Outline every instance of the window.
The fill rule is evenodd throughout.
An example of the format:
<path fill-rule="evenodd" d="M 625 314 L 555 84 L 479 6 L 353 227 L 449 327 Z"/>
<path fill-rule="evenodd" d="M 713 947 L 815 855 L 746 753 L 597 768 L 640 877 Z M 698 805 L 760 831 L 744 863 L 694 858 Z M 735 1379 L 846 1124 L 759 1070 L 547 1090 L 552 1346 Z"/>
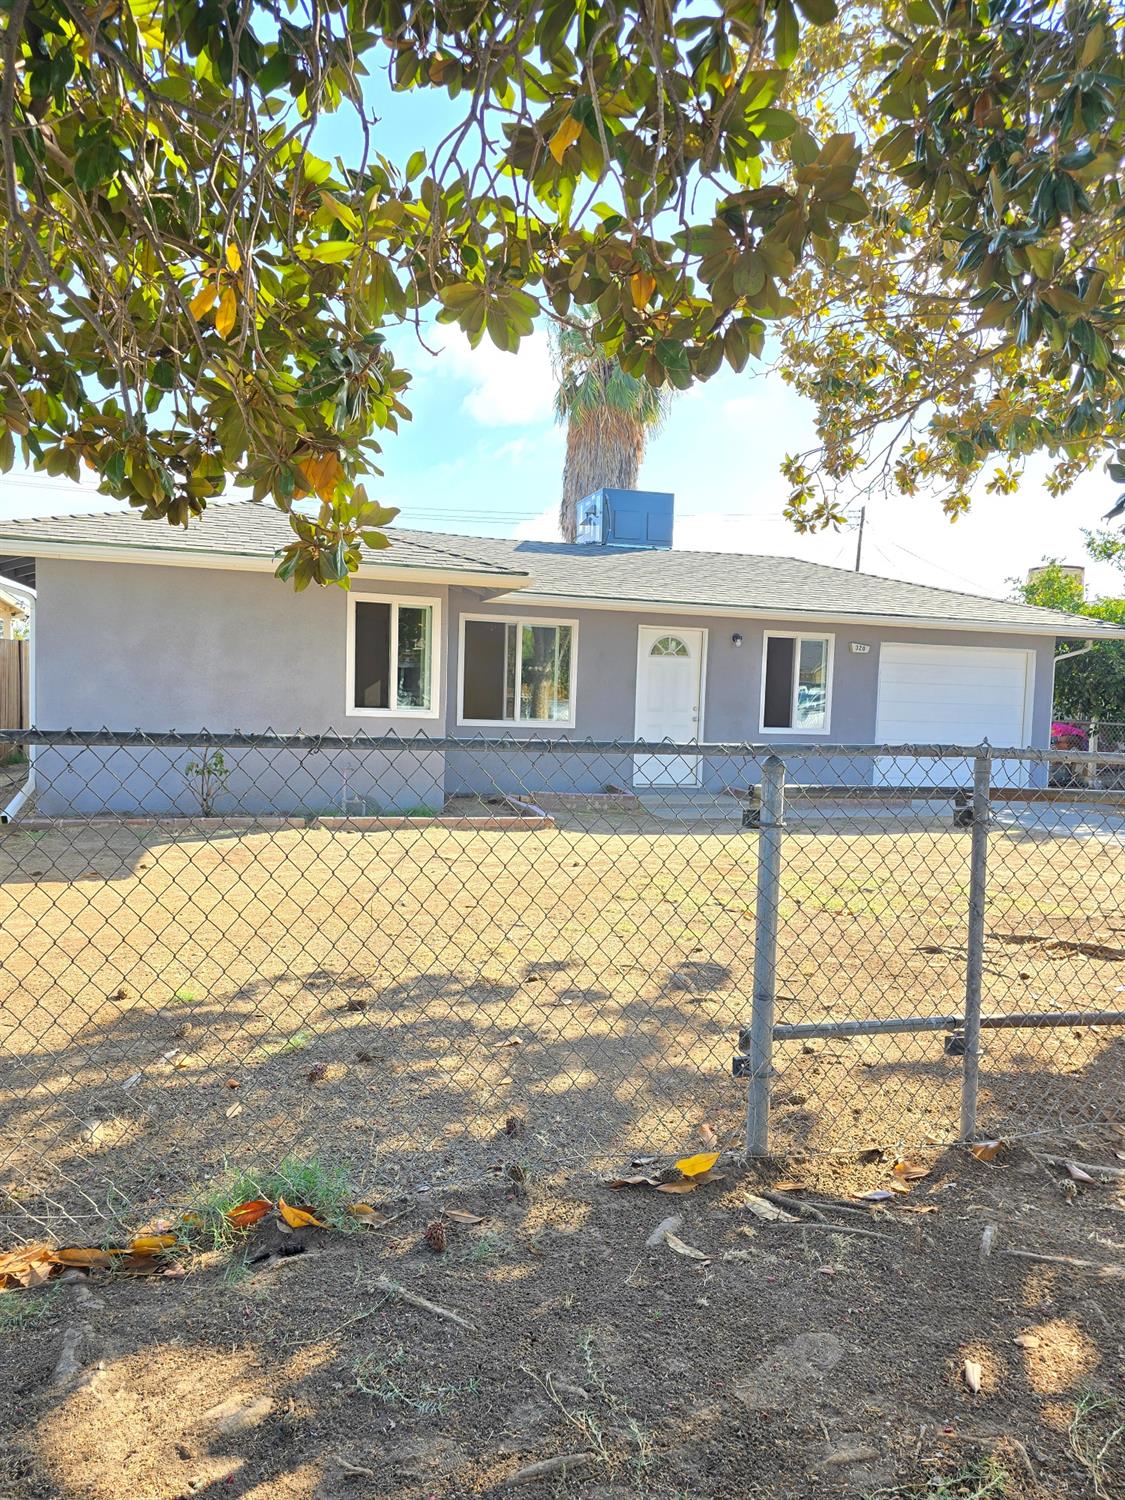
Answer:
<path fill-rule="evenodd" d="M 832 636 L 786 635 L 767 633 L 765 637 L 762 700 L 762 729 L 790 729 L 812 733 L 823 733 L 828 731 L 832 646 Z"/>
<path fill-rule="evenodd" d="M 658 639 L 651 648 L 650 655 L 656 657 L 670 656 L 675 657 L 688 657 L 689 653 L 687 646 L 681 639 L 673 636 L 665 636 Z"/>
<path fill-rule="evenodd" d="M 461 723 L 507 723 L 573 725 L 573 696 L 572 691 L 574 640 L 577 626 L 573 624 L 465 617 L 462 626 Z"/>
<path fill-rule="evenodd" d="M 436 632 L 437 601 L 414 599 L 380 600 L 352 594 L 348 600 L 348 713 L 363 715 L 403 714 L 436 717 Z"/>

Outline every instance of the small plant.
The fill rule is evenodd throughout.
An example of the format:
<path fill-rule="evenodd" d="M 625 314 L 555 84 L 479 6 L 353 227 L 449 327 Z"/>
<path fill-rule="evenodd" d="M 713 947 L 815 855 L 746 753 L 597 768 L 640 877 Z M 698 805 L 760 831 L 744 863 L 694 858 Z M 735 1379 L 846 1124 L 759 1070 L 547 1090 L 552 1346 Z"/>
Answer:
<path fill-rule="evenodd" d="M 194 1004 L 199 1002 L 203 997 L 201 993 L 189 985 L 181 987 L 175 991 L 172 998 L 175 1003 L 184 1004 Z"/>
<path fill-rule="evenodd" d="M 185 776 L 194 784 L 200 807 L 201 816 L 207 818 L 213 816 L 217 796 L 227 791 L 231 769 L 220 751 L 216 751 L 208 756 L 204 756 L 199 760 L 189 760 L 185 767 Z"/>
<path fill-rule="evenodd" d="M 1084 1394 L 1078 1403 L 1068 1428 L 1068 1438 L 1072 1454 L 1090 1477 L 1094 1495 L 1100 1500 L 1123 1493 L 1116 1485 L 1125 1477 L 1125 1405 L 1110 1396 L 1090 1391 Z"/>
<path fill-rule="evenodd" d="M 285 1158 L 274 1168 L 262 1171 L 232 1170 L 205 1191 L 195 1195 L 193 1208 L 188 1222 L 191 1240 L 200 1248 L 218 1250 L 238 1242 L 243 1236 L 231 1223 L 228 1215 L 236 1206 L 261 1198 L 276 1204 L 280 1197 L 292 1206 L 311 1209 L 317 1219 L 336 1230 L 349 1233 L 358 1231 L 363 1225 L 347 1210 L 356 1197 L 342 1168 L 326 1164 L 315 1158 L 303 1159 L 291 1156 Z M 230 1273 L 237 1278 L 237 1270 Z"/>
<path fill-rule="evenodd" d="M 954 1474 L 942 1475 L 936 1474 L 926 1479 L 868 1493 L 864 1500 L 1014 1500 L 1021 1493 L 1011 1472 L 995 1455 L 986 1455 L 962 1467 Z"/>
<path fill-rule="evenodd" d="M 56 1298 L 58 1289 L 52 1287 L 41 1292 L 13 1291 L 0 1292 L 0 1334 L 14 1333 L 40 1320 L 50 1311 Z"/>
<path fill-rule="evenodd" d="M 473 1394 L 480 1386 L 476 1376 L 457 1383 L 438 1383 L 411 1371 L 409 1356 L 400 1344 L 388 1355 L 371 1354 L 361 1357 L 353 1367 L 353 1375 L 359 1391 L 389 1407 L 400 1407 L 422 1415 L 441 1416 L 450 1402 L 465 1395 Z"/>
<path fill-rule="evenodd" d="M 609 1389 L 598 1364 L 591 1330 L 586 1330 L 580 1339 L 579 1350 L 583 1371 L 582 1384 L 588 1393 L 587 1405 L 572 1404 L 565 1401 L 549 1375 L 542 1378 L 534 1376 L 567 1423 L 579 1433 L 582 1446 L 592 1452 L 598 1462 L 611 1472 L 627 1462 L 638 1485 L 652 1458 L 652 1434 L 634 1418 L 625 1399 Z M 622 1450 L 622 1437 L 627 1440 L 627 1449 Z"/>
<path fill-rule="evenodd" d="M 431 818 L 440 816 L 440 809 L 423 804 L 406 808 L 398 815 L 410 818 Z"/>
<path fill-rule="evenodd" d="M 314 1039 L 312 1033 L 303 1029 L 288 1037 L 276 1042 L 262 1044 L 259 1050 L 262 1055 L 269 1057 L 283 1055 L 301 1051 L 308 1047 Z"/>

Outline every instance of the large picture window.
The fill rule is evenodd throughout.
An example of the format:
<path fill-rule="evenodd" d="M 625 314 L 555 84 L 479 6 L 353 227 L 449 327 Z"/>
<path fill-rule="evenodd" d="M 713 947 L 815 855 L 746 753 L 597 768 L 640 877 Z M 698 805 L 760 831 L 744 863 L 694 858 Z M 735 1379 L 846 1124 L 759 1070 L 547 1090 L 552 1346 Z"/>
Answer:
<path fill-rule="evenodd" d="M 468 617 L 462 623 L 461 723 L 503 723 L 573 725 L 573 677 L 575 624 Z"/>
<path fill-rule="evenodd" d="M 826 733 L 829 726 L 832 636 L 766 633 L 763 666 L 762 730 L 788 729 L 810 733 Z"/>
<path fill-rule="evenodd" d="M 436 601 L 413 599 L 379 600 L 353 596 L 349 597 L 348 654 L 349 714 L 436 716 Z"/>

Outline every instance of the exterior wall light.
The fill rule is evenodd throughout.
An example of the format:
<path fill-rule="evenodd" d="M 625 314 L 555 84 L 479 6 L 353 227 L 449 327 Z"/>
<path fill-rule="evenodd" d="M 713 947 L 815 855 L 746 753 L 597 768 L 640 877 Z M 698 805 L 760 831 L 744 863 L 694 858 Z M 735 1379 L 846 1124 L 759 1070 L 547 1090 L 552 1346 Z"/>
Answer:
<path fill-rule="evenodd" d="M 743 646 L 744 638 L 741 632 L 734 632 L 731 637 L 731 642 L 734 647 L 739 647 Z"/>

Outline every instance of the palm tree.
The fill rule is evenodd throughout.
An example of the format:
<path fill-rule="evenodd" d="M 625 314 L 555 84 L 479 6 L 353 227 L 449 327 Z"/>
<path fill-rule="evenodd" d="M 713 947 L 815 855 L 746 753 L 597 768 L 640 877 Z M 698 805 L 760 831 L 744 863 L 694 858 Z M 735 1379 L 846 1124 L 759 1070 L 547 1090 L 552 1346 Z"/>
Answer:
<path fill-rule="evenodd" d="M 559 520 L 563 540 L 573 542 L 576 537 L 576 506 L 581 499 L 602 487 L 634 488 L 649 435 L 659 430 L 667 414 L 671 391 L 666 387 L 656 388 L 622 370 L 616 360 L 606 356 L 594 342 L 587 325 L 556 327 L 552 339 L 552 361 L 557 384 L 555 407 L 557 421 L 568 429 Z"/>

